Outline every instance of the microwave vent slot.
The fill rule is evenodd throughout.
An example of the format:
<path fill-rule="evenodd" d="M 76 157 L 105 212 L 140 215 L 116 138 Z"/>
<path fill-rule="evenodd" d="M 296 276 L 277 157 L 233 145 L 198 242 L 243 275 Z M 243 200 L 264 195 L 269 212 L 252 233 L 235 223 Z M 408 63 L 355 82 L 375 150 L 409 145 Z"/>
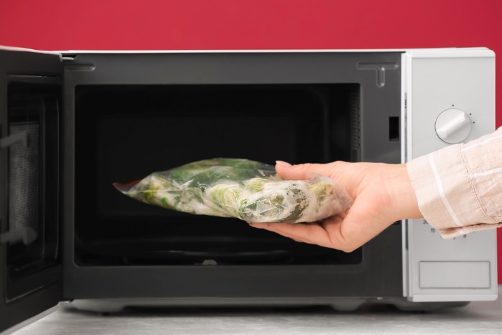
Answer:
<path fill-rule="evenodd" d="M 361 145 L 361 128 L 360 105 L 360 96 L 359 91 L 350 93 L 350 113 L 351 135 L 351 147 L 352 151 L 359 152 Z"/>

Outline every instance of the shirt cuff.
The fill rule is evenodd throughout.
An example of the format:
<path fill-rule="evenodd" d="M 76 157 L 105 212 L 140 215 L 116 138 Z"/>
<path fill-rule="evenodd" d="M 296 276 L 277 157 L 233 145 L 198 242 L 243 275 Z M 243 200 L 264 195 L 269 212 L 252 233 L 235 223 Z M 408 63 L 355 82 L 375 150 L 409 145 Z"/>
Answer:
<path fill-rule="evenodd" d="M 471 183 L 467 169 L 458 145 L 454 145 L 415 159 L 407 163 L 407 170 L 417 198 L 420 211 L 429 224 L 437 229 L 443 238 L 451 238 L 474 231 L 491 228 L 502 225 L 485 214 L 478 199 Z"/>

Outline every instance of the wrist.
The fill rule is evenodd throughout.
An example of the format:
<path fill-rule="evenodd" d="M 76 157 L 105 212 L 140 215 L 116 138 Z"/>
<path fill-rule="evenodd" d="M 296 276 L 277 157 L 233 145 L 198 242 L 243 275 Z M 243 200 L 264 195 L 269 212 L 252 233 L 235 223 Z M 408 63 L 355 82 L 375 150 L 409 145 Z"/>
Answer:
<path fill-rule="evenodd" d="M 389 177 L 388 185 L 392 186 L 390 193 L 394 216 L 396 220 L 420 218 L 422 217 L 418 204 L 415 191 L 407 170 L 406 164 L 397 164 L 392 166 L 393 170 Z"/>

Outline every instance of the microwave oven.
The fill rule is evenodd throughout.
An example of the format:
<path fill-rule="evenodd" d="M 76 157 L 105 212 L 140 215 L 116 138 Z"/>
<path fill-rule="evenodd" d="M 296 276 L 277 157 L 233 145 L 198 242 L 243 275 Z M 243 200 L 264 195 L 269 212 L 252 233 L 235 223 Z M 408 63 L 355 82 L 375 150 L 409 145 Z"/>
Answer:
<path fill-rule="evenodd" d="M 5 47 L 0 50 L 0 291 L 0 331 L 9 331 L 49 311 L 61 301 L 72 301 L 78 308 L 106 312 L 117 311 L 127 306 L 156 305 L 185 306 L 328 304 L 345 311 L 366 303 L 376 302 L 391 303 L 404 310 L 420 310 L 464 304 L 475 300 L 493 300 L 497 298 L 496 231 L 482 231 L 446 241 L 424 220 L 398 221 L 365 245 L 351 253 L 299 243 L 262 230 L 254 229 L 236 219 L 191 215 L 148 206 L 119 194 L 111 184 L 139 179 L 154 171 L 164 170 L 197 160 L 218 157 L 246 158 L 272 164 L 277 158 L 292 163 L 315 162 L 326 163 L 334 160 L 401 163 L 454 143 L 474 139 L 495 130 L 495 54 L 484 48 L 394 50 L 188 51 L 117 52 L 87 51 L 47 52 Z M 457 114 L 468 115 L 469 122 L 461 127 L 453 125 Z"/>

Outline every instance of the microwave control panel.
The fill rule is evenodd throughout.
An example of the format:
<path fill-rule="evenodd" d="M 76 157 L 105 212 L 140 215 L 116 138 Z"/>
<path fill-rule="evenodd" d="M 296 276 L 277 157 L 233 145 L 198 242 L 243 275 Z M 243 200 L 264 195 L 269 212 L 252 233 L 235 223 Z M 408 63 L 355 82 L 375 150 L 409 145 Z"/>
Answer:
<path fill-rule="evenodd" d="M 485 49 L 443 49 L 441 50 L 414 50 L 403 53 L 403 79 L 402 104 L 404 137 L 402 143 L 402 157 L 405 162 L 457 143 L 465 143 L 495 131 L 495 56 L 492 51 Z M 461 301 L 494 300 L 497 296 L 496 229 L 475 232 L 449 240 L 443 239 L 437 231 L 423 219 L 405 221 L 403 225 L 403 278 L 404 296 L 410 300 L 419 302 L 434 301 Z"/>

